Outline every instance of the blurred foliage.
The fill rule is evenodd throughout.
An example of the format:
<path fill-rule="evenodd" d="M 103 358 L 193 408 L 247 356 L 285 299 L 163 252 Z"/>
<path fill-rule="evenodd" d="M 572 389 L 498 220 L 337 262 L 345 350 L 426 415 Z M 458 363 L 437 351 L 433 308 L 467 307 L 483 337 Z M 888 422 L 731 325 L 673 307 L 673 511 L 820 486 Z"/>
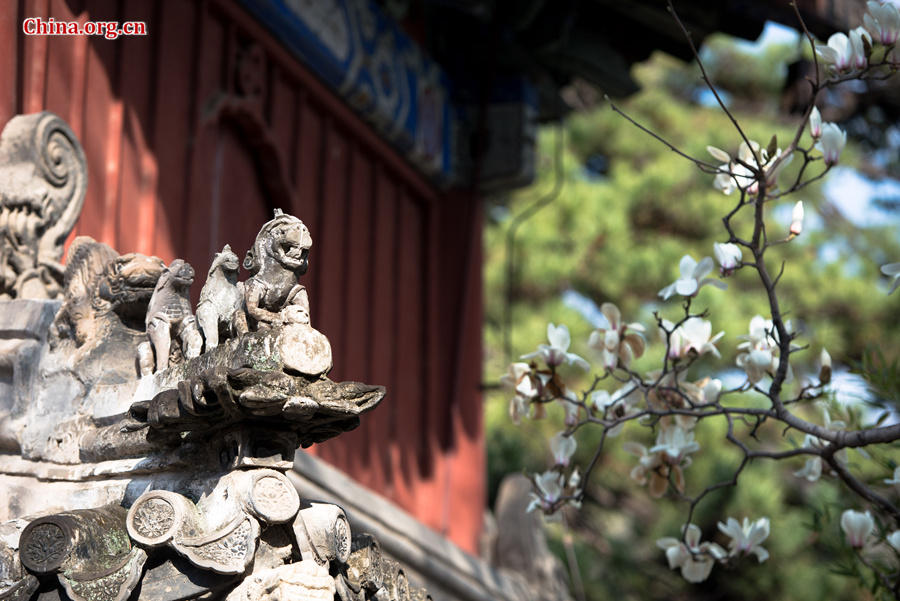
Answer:
<path fill-rule="evenodd" d="M 485 236 L 485 372 L 487 381 L 496 383 L 509 361 L 545 342 L 547 322 L 566 323 L 572 332 L 572 351 L 592 359 L 586 342 L 592 327 L 581 313 L 564 304 L 561 294 L 572 289 L 597 303 L 610 301 L 619 306 L 626 321 L 640 321 L 648 327 L 649 351 L 634 367 L 641 372 L 659 365 L 662 352 L 652 313 L 675 319 L 681 310 L 676 300 L 661 304 L 656 292 L 676 279 L 681 255 L 712 256 L 713 242 L 726 240 L 720 219 L 737 201 L 711 188 L 713 179 L 605 107 L 567 119 L 561 146 L 552 127 L 539 135 L 539 177 L 532 187 L 492 201 Z M 693 521 L 702 528 L 705 539 L 726 543 L 715 523 L 728 517 L 771 517 L 771 535 L 764 544 L 772 557 L 761 567 L 751 557 L 730 571 L 717 566 L 707 582 L 691 586 L 668 567 L 655 539 L 678 535 L 688 507 L 672 499 L 654 500 L 627 476 L 636 459 L 620 450 L 623 439 L 652 443 L 650 431 L 631 424 L 620 437 L 610 440 L 592 480 L 583 510 L 565 514 L 575 536 L 579 566 L 589 600 L 687 599 L 850 600 L 873 598 L 847 570 L 857 570 L 837 524 L 843 508 L 861 508 L 860 501 L 827 476 L 813 485 L 791 475 L 805 460 L 752 462 L 742 473 L 739 486 L 712 493 L 699 505 Z M 803 198 L 807 210 L 806 231 L 797 239 L 769 251 L 770 271 L 777 273 L 783 260 L 786 268 L 778 289 L 783 309 L 810 348 L 793 356 L 796 386 L 812 370 L 821 348 L 826 346 L 837 364 L 862 366 L 865 361 L 888 367 L 900 357 L 900 298 L 888 295 L 879 264 L 900 259 L 900 241 L 891 227 L 856 228 L 823 201 L 820 185 L 767 206 L 770 240 L 786 236 L 792 203 Z M 735 153 L 740 139 L 722 111 L 693 105 L 681 91 L 698 82 L 694 68 L 658 54 L 634 71 L 644 90 L 620 104 L 628 114 L 691 155 L 713 163 L 705 149 L 708 144 Z M 548 438 L 561 428 L 560 408 L 547 420 L 514 426 L 508 418 L 506 393 L 489 392 L 486 413 L 491 500 L 504 473 L 544 471 L 549 463 Z M 714 333 L 724 329 L 721 361 L 705 358 L 691 371 L 693 380 L 734 366 L 735 349 L 753 314 L 768 314 L 764 295 L 749 268 L 728 279 L 728 291 L 703 288 L 692 307 L 709 309 Z M 724 423 L 706 420 L 696 429 L 701 448 L 686 471 L 689 493 L 731 476 L 740 454 L 724 440 Z M 775 102 L 736 107 L 737 116 L 749 137 L 765 144 L 774 133 L 786 145 L 798 123 L 772 111 Z M 744 79 L 728 85 L 770 95 L 778 89 L 777 75 L 764 67 L 785 58 L 781 50 L 748 67 L 720 49 L 717 70 Z M 868 461 L 851 452 L 849 461 L 865 480 L 878 484 L 898 461 L 898 447 L 882 448 Z M 518 228 L 515 239 L 513 287 L 507 291 L 507 237 L 513 218 L 537 202 L 548 202 Z M 599 429 L 584 428 L 579 431 L 575 464 L 586 466 L 599 439 Z M 760 439 L 786 448 L 803 440 L 768 424 L 759 431 Z M 896 371 L 886 370 L 876 382 L 887 391 L 897 389 Z M 803 407 L 804 416 L 821 424 L 821 408 Z M 547 199 L 556 177 L 564 178 L 560 195 Z M 857 156 L 851 144 L 845 151 L 841 163 L 852 164 Z M 507 355 L 504 326 L 508 310 L 512 327 Z M 751 221 L 737 219 L 738 234 L 746 236 Z M 785 180 L 795 173 L 799 159 L 786 170 Z"/>
<path fill-rule="evenodd" d="M 717 86 L 726 90 L 736 97 L 744 100 L 763 101 L 777 98 L 786 83 L 789 65 L 803 57 L 811 58 L 809 47 L 804 40 L 797 39 L 799 43 L 785 43 L 771 44 L 761 47 L 754 47 L 745 43 L 735 42 L 734 38 L 716 33 L 704 41 L 704 50 L 701 57 L 709 75 Z"/>

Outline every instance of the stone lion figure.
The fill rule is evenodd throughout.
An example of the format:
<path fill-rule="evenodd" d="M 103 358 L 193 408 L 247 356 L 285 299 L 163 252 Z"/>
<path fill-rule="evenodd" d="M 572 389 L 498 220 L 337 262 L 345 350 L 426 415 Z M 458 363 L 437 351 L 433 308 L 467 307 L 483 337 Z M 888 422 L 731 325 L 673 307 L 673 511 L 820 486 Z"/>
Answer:
<path fill-rule="evenodd" d="M 248 317 L 254 322 L 257 328 L 266 328 L 282 323 L 310 323 L 308 294 L 305 287 L 298 282 L 298 278 L 307 272 L 309 263 L 308 259 L 312 241 L 309 231 L 300 219 L 276 209 L 274 218 L 263 225 L 252 247 L 245 257 L 243 265 L 253 276 L 245 282 L 245 300 Z"/>

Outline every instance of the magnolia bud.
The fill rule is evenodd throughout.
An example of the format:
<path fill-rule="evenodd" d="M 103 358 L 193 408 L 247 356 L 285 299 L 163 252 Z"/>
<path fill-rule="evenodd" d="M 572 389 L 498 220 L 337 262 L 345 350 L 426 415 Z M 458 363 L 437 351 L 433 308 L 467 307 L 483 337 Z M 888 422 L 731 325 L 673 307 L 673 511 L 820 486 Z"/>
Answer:
<path fill-rule="evenodd" d="M 821 385 L 826 385 L 831 381 L 832 371 L 832 363 L 830 355 L 824 347 L 820 354 L 820 364 L 819 379 Z"/>
<path fill-rule="evenodd" d="M 818 140 L 822 134 L 822 122 L 820 113 L 817 107 L 813 107 L 809 117 L 809 125 L 812 138 Z"/>
<path fill-rule="evenodd" d="M 803 202 L 799 200 L 795 205 L 792 211 L 792 221 L 790 227 L 790 233 L 795 236 L 801 234 L 803 227 L 804 213 Z"/>

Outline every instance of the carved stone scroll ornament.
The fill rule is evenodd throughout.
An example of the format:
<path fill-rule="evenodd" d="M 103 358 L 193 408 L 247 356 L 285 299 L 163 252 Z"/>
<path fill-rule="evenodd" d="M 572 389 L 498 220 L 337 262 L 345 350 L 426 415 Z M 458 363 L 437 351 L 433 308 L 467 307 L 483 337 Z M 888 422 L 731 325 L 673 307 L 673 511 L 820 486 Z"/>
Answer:
<path fill-rule="evenodd" d="M 72 601 L 124 601 L 139 582 L 147 555 L 141 548 L 133 547 L 124 527 L 125 509 L 112 505 L 96 509 L 79 510 L 42 517 L 30 522 L 20 535 L 19 552 L 22 565 L 36 575 L 57 575 L 59 581 Z"/>
<path fill-rule="evenodd" d="M 74 227 L 82 207 L 87 183 L 87 168 L 83 150 L 72 130 L 62 119 L 48 112 L 13 117 L 0 135 L 0 299 L 19 298 L 55 298 L 61 292 L 63 269 L 59 262 L 62 257 L 65 239 Z"/>

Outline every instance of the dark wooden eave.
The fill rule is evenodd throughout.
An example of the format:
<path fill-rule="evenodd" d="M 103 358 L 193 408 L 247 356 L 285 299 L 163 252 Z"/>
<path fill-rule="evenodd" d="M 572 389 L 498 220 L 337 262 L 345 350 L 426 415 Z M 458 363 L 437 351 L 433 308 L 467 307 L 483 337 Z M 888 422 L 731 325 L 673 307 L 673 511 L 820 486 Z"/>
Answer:
<path fill-rule="evenodd" d="M 467 83 L 477 91 L 479 84 L 509 73 L 526 75 L 538 87 L 541 120 L 554 119 L 566 111 L 558 90 L 577 78 L 591 83 L 612 97 L 631 95 L 639 88 L 630 75 L 631 66 L 659 50 L 688 61 L 693 54 L 682 30 L 669 12 L 666 0 L 412 0 L 405 2 L 382 0 L 384 7 L 396 15 L 439 62 L 447 68 L 455 82 L 463 82 L 461 94 L 479 94 L 465 89 Z M 757 39 L 768 19 L 798 28 L 795 11 L 787 0 L 675 0 L 676 11 L 698 47 L 710 33 L 721 32 L 746 39 Z M 863 0 L 798 0 L 799 10 L 809 30 L 822 39 L 856 21 L 864 6 Z"/>

